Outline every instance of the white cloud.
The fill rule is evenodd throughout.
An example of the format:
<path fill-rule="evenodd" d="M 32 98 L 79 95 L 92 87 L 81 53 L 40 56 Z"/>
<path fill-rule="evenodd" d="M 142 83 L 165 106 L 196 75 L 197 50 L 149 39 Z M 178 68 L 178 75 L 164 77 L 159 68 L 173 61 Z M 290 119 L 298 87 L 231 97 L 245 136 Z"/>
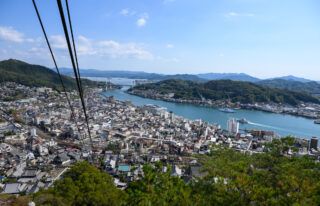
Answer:
<path fill-rule="evenodd" d="M 120 46 L 119 43 L 111 40 L 112 41 L 103 41 L 99 42 L 99 45 L 109 47 L 109 46 L 112 47 L 118 48 Z"/>
<path fill-rule="evenodd" d="M 14 42 L 21 43 L 25 41 L 29 42 L 34 41 L 31 39 L 27 39 L 25 40 L 23 36 L 24 36 L 24 34 L 16 30 L 15 30 L 11 27 L 1 27 L 0 25 L 0 39 L 6 41 L 10 41 Z"/>
<path fill-rule="evenodd" d="M 171 49 L 169 48 L 174 48 L 174 45 L 173 44 L 169 44 L 168 43 L 167 48 Z"/>
<path fill-rule="evenodd" d="M 136 23 L 138 27 L 142 27 L 143 26 L 147 23 L 146 20 L 147 19 L 141 18 L 139 19 L 138 19 Z"/>
<path fill-rule="evenodd" d="M 143 13 L 139 15 L 141 17 L 137 20 L 136 25 L 139 27 L 141 27 L 146 25 L 147 21 L 147 20 L 149 17 L 148 13 Z"/>
<path fill-rule="evenodd" d="M 65 38 L 61 35 L 53 35 L 51 36 L 50 37 L 50 42 L 53 48 L 60 49 L 67 49 L 67 44 Z"/>
<path fill-rule="evenodd" d="M 93 48 L 93 44 L 92 40 L 80 35 L 77 40 L 78 40 L 76 46 L 78 56 L 79 55 L 93 55 L 97 54 L 97 51 Z"/>
<path fill-rule="evenodd" d="M 134 58 L 144 60 L 153 60 L 154 58 L 152 54 L 146 49 L 146 45 L 139 43 L 122 43 L 115 41 L 107 40 L 98 42 L 84 36 L 79 35 L 76 39 L 76 44 L 77 54 L 83 56 L 90 56 L 94 55 L 98 57 L 123 58 Z M 9 55 L 19 57 L 20 59 L 33 58 L 42 61 L 50 59 L 49 51 L 47 47 L 46 43 L 43 38 L 39 37 L 34 39 L 30 38 L 24 38 L 24 34 L 15 30 L 10 27 L 0 27 L 0 40 L 15 42 L 21 43 L 26 42 L 29 47 L 22 49 L 13 49 L 9 44 L 8 50 L 4 49 L 0 50 L 0 54 L 4 56 L 8 56 Z M 67 44 L 65 39 L 63 35 L 53 35 L 48 38 L 53 49 L 57 49 L 54 52 L 57 61 L 63 59 L 63 56 L 67 56 Z M 139 16 L 140 18 L 148 19 L 148 14 L 144 13 Z M 138 24 L 143 26 L 146 22 Z"/>
<path fill-rule="evenodd" d="M 229 13 L 225 15 L 228 17 L 251 17 L 256 16 L 254 14 L 250 13 L 241 13 L 233 12 L 229 12 Z"/>
<path fill-rule="evenodd" d="M 127 57 L 133 57 L 144 60 L 153 60 L 154 58 L 152 54 L 144 49 L 143 50 L 143 46 L 135 43 L 132 43 L 122 44 L 118 42 L 114 41 L 102 41 L 97 44 L 100 46 L 98 54 L 102 56 L 108 56 L 112 58 Z"/>
<path fill-rule="evenodd" d="M 35 51 L 33 52 L 38 51 L 41 49 L 39 48 L 33 47 L 29 50 L 31 51 Z"/>
<path fill-rule="evenodd" d="M 126 16 L 132 16 L 136 14 L 136 11 L 132 10 L 128 8 L 124 8 L 126 9 L 122 9 L 120 12 L 121 15 Z"/>
<path fill-rule="evenodd" d="M 239 14 L 235 12 L 231 12 L 227 15 L 232 16 L 238 16 Z"/>
<path fill-rule="evenodd" d="M 138 15 L 138 14 L 135 13 L 137 12 L 128 8 L 127 8 L 120 10 L 120 14 L 124 16 L 134 16 L 138 17 L 137 22 L 136 20 L 136 25 L 139 27 L 145 26 L 147 22 L 147 20 L 149 17 L 148 13 L 142 13 Z"/>
<path fill-rule="evenodd" d="M 122 9 L 120 13 L 121 14 L 125 16 L 127 16 L 129 12 L 128 9 Z"/>

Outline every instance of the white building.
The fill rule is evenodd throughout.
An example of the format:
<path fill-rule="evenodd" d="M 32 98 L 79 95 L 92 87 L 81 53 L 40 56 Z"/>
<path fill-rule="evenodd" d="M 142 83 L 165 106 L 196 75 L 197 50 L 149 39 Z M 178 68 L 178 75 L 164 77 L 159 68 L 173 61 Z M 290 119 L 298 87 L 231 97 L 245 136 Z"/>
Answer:
<path fill-rule="evenodd" d="M 233 134 L 237 134 L 239 129 L 239 122 L 237 122 L 234 118 L 230 118 L 227 123 L 227 129 L 229 133 Z"/>
<path fill-rule="evenodd" d="M 158 106 L 159 105 L 146 104 L 148 105 L 144 105 L 143 108 L 145 110 L 155 115 L 155 114 L 158 115 L 163 115 L 167 110 L 167 108 Z"/>
<path fill-rule="evenodd" d="M 35 127 L 34 129 L 33 127 L 30 131 L 30 135 L 34 137 L 37 136 L 36 131 Z"/>

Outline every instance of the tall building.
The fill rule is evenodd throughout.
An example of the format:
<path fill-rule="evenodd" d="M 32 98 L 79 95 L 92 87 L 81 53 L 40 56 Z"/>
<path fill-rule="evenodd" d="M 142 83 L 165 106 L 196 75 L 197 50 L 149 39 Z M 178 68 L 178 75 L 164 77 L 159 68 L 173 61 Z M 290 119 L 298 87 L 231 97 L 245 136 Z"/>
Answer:
<path fill-rule="evenodd" d="M 315 149 L 317 152 L 318 148 L 319 141 L 317 137 L 312 137 L 310 140 L 310 144 L 309 148 L 311 149 Z"/>
<path fill-rule="evenodd" d="M 169 116 L 171 121 L 174 121 L 174 115 L 172 111 L 170 111 Z"/>
<path fill-rule="evenodd" d="M 34 136 L 33 137 L 37 136 L 36 131 L 35 127 L 34 129 L 33 127 L 30 131 L 30 136 Z"/>
<path fill-rule="evenodd" d="M 229 119 L 227 123 L 227 129 L 229 133 L 233 134 L 237 134 L 239 129 L 239 122 L 238 122 L 233 118 L 229 118 Z"/>

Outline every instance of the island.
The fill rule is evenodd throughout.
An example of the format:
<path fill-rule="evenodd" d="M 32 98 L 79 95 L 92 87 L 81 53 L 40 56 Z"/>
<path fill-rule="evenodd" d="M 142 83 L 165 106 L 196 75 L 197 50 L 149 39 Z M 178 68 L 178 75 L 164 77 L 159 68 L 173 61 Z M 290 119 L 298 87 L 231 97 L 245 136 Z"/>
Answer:
<path fill-rule="evenodd" d="M 154 99 L 180 103 L 191 103 L 205 106 L 222 107 L 242 108 L 247 109 L 253 109 L 277 113 L 287 113 L 295 115 L 302 116 L 309 118 L 320 118 L 320 102 L 319 98 L 312 96 L 307 93 L 278 88 L 272 88 L 249 82 L 226 80 L 216 80 L 208 81 L 203 83 L 199 82 L 184 80 L 171 79 L 167 80 L 161 81 L 155 83 L 141 84 L 129 89 L 127 92 L 131 94 Z"/>

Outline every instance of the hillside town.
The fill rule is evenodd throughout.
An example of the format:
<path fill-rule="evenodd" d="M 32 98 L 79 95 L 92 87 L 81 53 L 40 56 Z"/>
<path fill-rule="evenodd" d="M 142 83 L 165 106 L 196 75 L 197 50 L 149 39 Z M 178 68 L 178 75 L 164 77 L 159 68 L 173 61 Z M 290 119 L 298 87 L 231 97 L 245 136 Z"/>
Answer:
<path fill-rule="evenodd" d="M 224 146 L 248 154 L 265 152 L 265 144 L 282 137 L 271 131 L 257 130 L 239 131 L 239 122 L 232 118 L 228 119 L 227 130 L 223 129 L 217 124 L 210 124 L 201 120 L 190 120 L 176 115 L 165 108 L 154 105 L 135 106 L 129 101 L 118 101 L 113 96 L 107 97 L 101 95 L 101 89 L 86 89 L 85 98 L 88 111 L 91 139 L 88 135 L 84 117 L 79 99 L 76 92 L 68 92 L 75 115 L 74 119 L 64 94 L 45 87 L 33 88 L 10 82 L 0 84 L 0 189 L 3 194 L 29 194 L 51 187 L 54 181 L 60 179 L 62 174 L 72 165 L 81 161 L 87 161 L 95 165 L 114 177 L 114 184 L 121 189 L 125 189 L 130 181 L 137 180 L 142 172 L 142 166 L 147 162 L 153 164 L 160 160 L 165 166 L 171 165 L 171 175 L 181 177 L 184 181 L 189 181 L 195 176 L 203 175 L 197 156 L 208 154 L 215 146 Z M 287 155 L 302 156 L 306 155 L 313 156 L 319 161 L 320 157 L 318 146 L 318 138 L 298 138 L 294 146 L 297 150 L 290 150 Z"/>

